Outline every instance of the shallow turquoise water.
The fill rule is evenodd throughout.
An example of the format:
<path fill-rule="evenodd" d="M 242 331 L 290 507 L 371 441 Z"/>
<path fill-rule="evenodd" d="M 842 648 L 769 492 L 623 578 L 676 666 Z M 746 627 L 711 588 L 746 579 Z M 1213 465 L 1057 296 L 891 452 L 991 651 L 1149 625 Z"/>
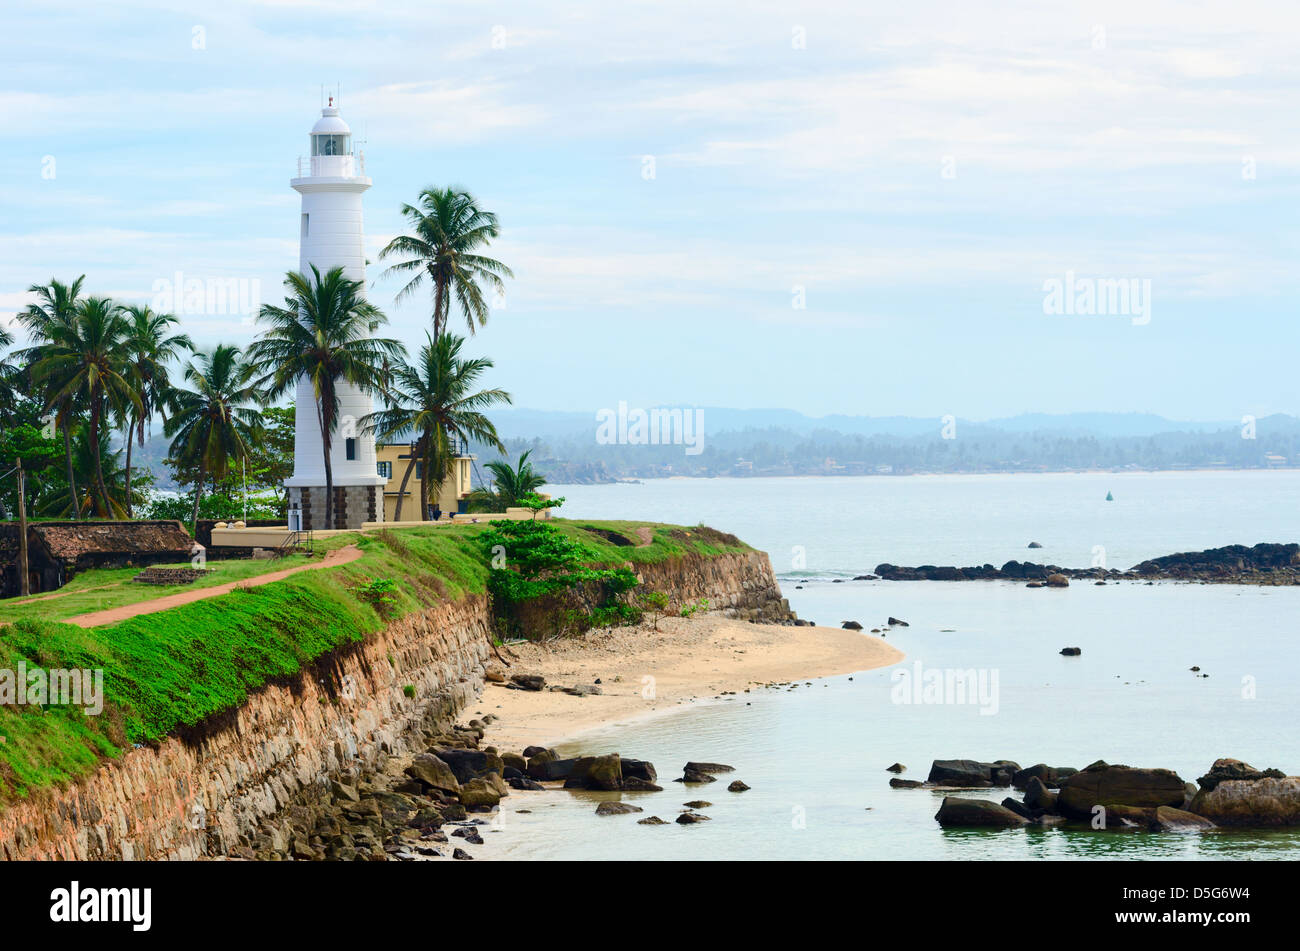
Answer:
<path fill-rule="evenodd" d="M 515 793 L 509 798 L 501 835 L 488 835 L 487 853 L 503 857 L 616 858 L 1300 858 L 1300 832 L 1189 835 L 1048 830 L 944 831 L 933 820 L 942 794 L 889 788 L 886 766 L 898 760 L 909 767 L 906 777 L 923 779 L 933 758 L 1007 759 L 1081 767 L 1094 760 L 1172 768 L 1192 782 L 1220 755 L 1300 773 L 1294 725 L 1300 721 L 1300 589 L 1132 583 L 1039 590 L 1002 582 L 830 582 L 832 576 L 868 569 L 862 550 L 894 563 L 1002 562 L 1001 555 L 961 557 L 969 539 L 937 537 L 926 555 L 912 533 L 864 507 L 835 519 L 809 547 L 837 553 L 832 560 L 781 582 L 799 615 L 830 626 L 852 618 L 871 628 L 892 615 L 911 622 L 887 635 L 907 655 L 902 670 L 973 670 L 985 678 L 986 702 L 898 703 L 897 668 L 834 677 L 792 690 L 763 689 L 586 735 L 566 749 L 571 752 L 618 752 L 655 761 L 666 791 L 624 797 L 670 821 L 688 799 L 708 799 L 712 821 L 694 826 L 639 827 L 636 816 L 595 817 L 597 794 Z M 1290 479 L 1281 473 L 1192 473 L 1140 479 L 1152 501 L 1096 533 L 1082 504 L 1071 517 L 1068 494 L 1086 477 L 1001 477 L 1002 506 L 1059 512 L 1052 535 L 1035 539 L 1079 548 L 1087 534 L 1099 534 L 1133 561 L 1181 548 L 1296 539 Z M 562 487 L 568 516 L 611 517 L 604 500 L 618 493 L 619 517 L 708 522 L 759 544 L 796 528 L 744 514 L 764 510 L 751 498 L 786 489 L 761 483 L 843 482 L 858 497 L 862 481 L 908 483 L 898 480 L 770 480 L 650 483 L 644 486 Z M 931 498 L 930 529 L 963 507 L 972 510 L 951 528 L 995 535 L 972 494 L 988 494 L 955 478 Z M 687 759 L 722 761 L 738 767 L 716 784 L 694 787 L 669 782 Z M 1185 541 L 1151 543 L 1152 523 L 1175 522 L 1178 511 L 1198 513 L 1199 523 L 1171 532 Z M 721 517 L 682 514 L 718 501 L 710 496 L 721 484 L 732 491 Z M 726 781 L 737 776 L 754 788 L 740 795 L 726 792 Z M 1230 511 L 1212 519 L 1211 496 Z M 1082 647 L 1082 657 L 1059 656 L 1066 645 Z M 1025 527 L 997 530 L 1023 539 Z M 826 485 L 819 495 L 831 499 L 840 488 Z M 1274 495 L 1273 508 L 1259 502 L 1260 493 Z M 1034 552 L 1067 565 L 1083 562 Z M 795 591 L 795 577 L 814 579 Z M 1000 800 L 1007 790 L 978 794 Z"/>

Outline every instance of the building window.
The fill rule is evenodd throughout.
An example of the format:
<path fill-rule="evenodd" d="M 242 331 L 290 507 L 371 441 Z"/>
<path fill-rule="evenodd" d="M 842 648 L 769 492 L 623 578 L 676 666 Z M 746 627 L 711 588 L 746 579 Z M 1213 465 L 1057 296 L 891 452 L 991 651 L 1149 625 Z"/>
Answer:
<path fill-rule="evenodd" d="M 309 234 L 309 213 L 302 213 L 301 218 L 301 231 L 300 238 L 307 238 Z"/>
<path fill-rule="evenodd" d="M 417 480 L 423 478 L 423 462 L 417 461 L 415 465 L 415 469 L 414 476 Z"/>
<path fill-rule="evenodd" d="M 339 134 L 314 134 L 312 138 L 312 155 L 317 156 L 323 156 L 346 155 L 350 153 L 350 136 Z"/>
<path fill-rule="evenodd" d="M 347 460 L 352 461 L 357 458 L 357 453 L 356 438 L 348 438 L 345 442 L 345 452 Z"/>
<path fill-rule="evenodd" d="M 392 463 L 389 461 L 379 461 L 377 464 L 377 474 L 381 477 L 387 480 L 391 480 L 392 476 Z"/>

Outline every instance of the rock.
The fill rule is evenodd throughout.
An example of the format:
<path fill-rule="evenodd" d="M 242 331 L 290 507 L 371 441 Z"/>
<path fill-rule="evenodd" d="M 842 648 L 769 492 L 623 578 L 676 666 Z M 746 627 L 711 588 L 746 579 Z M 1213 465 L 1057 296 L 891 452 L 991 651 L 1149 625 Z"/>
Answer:
<path fill-rule="evenodd" d="M 1035 776 L 1030 778 L 1025 789 L 1024 801 L 1026 806 L 1032 809 L 1055 812 L 1057 808 L 1058 793 L 1050 791 L 1039 777 Z"/>
<path fill-rule="evenodd" d="M 565 788 L 580 788 L 609 791 L 621 789 L 623 785 L 620 754 L 614 753 L 597 756 L 578 757 L 573 761 L 565 781 Z"/>
<path fill-rule="evenodd" d="M 891 616 L 887 620 L 887 624 L 890 626 L 901 626 L 906 627 L 910 626 L 907 622 Z"/>
<path fill-rule="evenodd" d="M 1069 587 L 1069 579 L 1064 574 L 1058 573 L 1054 573 L 1047 576 L 1046 581 L 1047 586 L 1052 587 Z"/>
<path fill-rule="evenodd" d="M 1120 805 L 1149 808 L 1164 806 L 1180 807 L 1184 800 L 1184 782 L 1175 772 L 1165 769 L 1144 769 L 1110 765 L 1099 761 L 1063 781 L 1058 798 L 1058 805 L 1061 812 L 1071 817 L 1083 819 L 1090 818 L 1095 805 L 1111 806 Z"/>
<path fill-rule="evenodd" d="M 497 683 L 506 683 L 506 677 L 501 668 L 495 665 L 488 665 L 484 671 L 484 680 L 488 682 Z"/>
<path fill-rule="evenodd" d="M 712 774 L 734 771 L 734 767 L 725 764 L 706 762 L 692 762 L 685 763 L 684 770 L 688 771 L 692 770 L 705 773 Z"/>
<path fill-rule="evenodd" d="M 1025 587 L 1030 588 L 1043 588 L 1047 586 L 1043 582 L 1035 581 L 1031 581 L 1026 584 Z"/>
<path fill-rule="evenodd" d="M 601 695 L 602 691 L 599 686 L 582 684 L 570 687 L 562 688 L 563 693 L 574 696 L 583 697 L 593 695 Z"/>
<path fill-rule="evenodd" d="M 653 815 L 637 821 L 637 824 L 648 825 L 659 825 L 668 824 L 666 821 L 657 816 Z"/>
<path fill-rule="evenodd" d="M 485 778 L 490 774 L 500 775 L 505 767 L 502 758 L 495 753 L 485 751 L 466 749 L 440 748 L 431 752 L 449 766 L 458 781 L 463 784 L 475 778 Z"/>
<path fill-rule="evenodd" d="M 1065 767 L 1051 767 L 1041 763 L 1013 773 L 1012 784 L 1017 789 L 1027 789 L 1030 778 L 1039 778 L 1047 788 L 1056 788 L 1067 777 L 1077 772 L 1075 768 Z"/>
<path fill-rule="evenodd" d="M 1040 549 L 1043 547 L 1039 542 L 1033 541 L 1028 544 L 1027 548 L 1032 549 Z"/>
<path fill-rule="evenodd" d="M 1101 823 L 1100 828 L 1107 831 L 1137 831 L 1149 829 L 1154 819 L 1155 808 L 1151 807 L 1139 807 L 1120 804 L 1101 807 L 1101 811 L 1095 816 L 1090 816 L 1089 821 L 1095 823 L 1099 818 Z"/>
<path fill-rule="evenodd" d="M 540 674 L 528 673 L 518 673 L 511 676 L 511 682 L 516 688 L 533 691 L 541 691 L 545 688 L 546 684 L 544 677 Z"/>
<path fill-rule="evenodd" d="M 902 764 L 897 762 L 886 768 L 888 772 L 899 773 L 905 772 L 906 767 Z"/>
<path fill-rule="evenodd" d="M 1189 811 L 1208 819 L 1220 826 L 1247 827 L 1271 827 L 1300 825 L 1300 777 L 1269 777 L 1251 780 L 1221 780 L 1210 790 L 1202 789 L 1189 806 Z"/>
<path fill-rule="evenodd" d="M 1064 656 L 1081 656 L 1081 648 L 1077 647 L 1065 647 L 1060 650 L 1059 653 Z"/>
<path fill-rule="evenodd" d="M 460 785 L 449 765 L 437 756 L 429 753 L 415 755 L 412 762 L 405 770 L 406 775 L 418 781 L 429 788 L 454 794 L 459 793 Z"/>
<path fill-rule="evenodd" d="M 652 783 L 657 780 L 657 772 L 653 764 L 648 761 L 628 758 L 621 758 L 621 765 L 622 774 L 625 780 L 634 777 Z"/>
<path fill-rule="evenodd" d="M 500 754 L 501 761 L 506 768 L 510 768 L 515 770 L 522 774 L 526 772 L 527 768 L 527 759 L 523 755 L 508 752 Z M 503 769 L 503 776 L 505 774 Z"/>
<path fill-rule="evenodd" d="M 559 757 L 554 750 L 534 745 L 530 745 L 524 749 L 522 754 L 526 760 L 544 754 L 550 754 L 549 758 L 554 759 L 558 759 Z"/>
<path fill-rule="evenodd" d="M 733 780 L 726 789 L 731 792 L 739 792 L 748 791 L 751 787 L 740 780 Z"/>
<path fill-rule="evenodd" d="M 712 803 L 704 800 L 693 800 L 682 804 L 686 807 L 693 810 L 707 808 L 713 805 Z"/>
<path fill-rule="evenodd" d="M 968 787 L 979 788 L 992 786 L 991 764 L 970 760 L 934 760 L 926 782 L 936 785 L 958 787 Z"/>
<path fill-rule="evenodd" d="M 674 780 L 676 782 L 691 784 L 698 784 L 711 783 L 716 781 L 716 777 L 696 770 L 686 769 L 682 777 Z"/>
<path fill-rule="evenodd" d="M 553 781 L 565 779 L 569 776 L 574 760 L 570 759 L 560 759 L 554 750 L 548 750 L 528 758 L 528 764 L 527 773 L 530 778 L 541 781 Z"/>
<path fill-rule="evenodd" d="M 1215 828 L 1215 824 L 1208 819 L 1184 810 L 1167 806 L 1160 806 L 1155 809 L 1151 827 L 1153 831 L 1174 832 L 1196 832 L 1209 830 Z"/>
<path fill-rule="evenodd" d="M 356 803 L 360 801 L 359 795 L 355 786 L 345 784 L 336 780 L 330 781 L 330 788 L 333 798 L 336 803 L 343 803 L 347 802 Z"/>
<path fill-rule="evenodd" d="M 863 629 L 863 625 L 858 622 L 853 620 L 851 620 L 842 622 L 842 629 L 855 630 L 859 631 Z"/>
<path fill-rule="evenodd" d="M 606 801 L 599 804 L 596 809 L 596 814 L 601 816 L 639 813 L 644 811 L 641 807 L 623 802 Z"/>
<path fill-rule="evenodd" d="M 897 777 L 890 778 L 889 785 L 893 788 L 903 788 L 907 789 L 918 788 L 924 785 L 921 781 L 901 779 Z"/>
<path fill-rule="evenodd" d="M 460 802 L 468 809 L 485 809 L 497 806 L 501 798 L 501 794 L 488 780 L 481 778 L 474 778 L 462 786 L 458 795 Z"/>
<path fill-rule="evenodd" d="M 935 818 L 941 826 L 952 827 L 975 827 L 979 826 L 1010 827 L 1026 825 L 1028 820 L 1000 804 L 985 800 L 960 797 L 945 797 Z"/>
<path fill-rule="evenodd" d="M 1285 778 L 1285 774 L 1276 769 L 1259 770 L 1242 761 L 1230 758 L 1220 758 L 1214 762 L 1208 773 L 1197 780 L 1200 788 L 1208 792 L 1213 790 L 1224 780 L 1249 781 L 1267 778 Z"/>
<path fill-rule="evenodd" d="M 458 860 L 472 860 L 473 856 L 461 848 L 458 847 L 453 850 L 453 859 Z"/>
<path fill-rule="evenodd" d="M 709 821 L 711 817 L 692 812 L 688 812 L 678 815 L 675 821 L 679 824 L 693 824 L 705 821 Z"/>
<path fill-rule="evenodd" d="M 625 777 L 623 781 L 623 791 L 654 792 L 663 791 L 663 787 L 638 777 Z"/>
<path fill-rule="evenodd" d="M 545 790 L 546 787 L 528 777 L 507 778 L 506 783 L 513 789 L 529 791 L 536 791 Z"/>
<path fill-rule="evenodd" d="M 1041 814 L 1041 810 L 1034 810 L 1024 803 L 1011 797 L 1007 797 L 1002 800 L 1001 805 L 1012 812 L 1028 820 L 1032 820 L 1037 818 Z"/>

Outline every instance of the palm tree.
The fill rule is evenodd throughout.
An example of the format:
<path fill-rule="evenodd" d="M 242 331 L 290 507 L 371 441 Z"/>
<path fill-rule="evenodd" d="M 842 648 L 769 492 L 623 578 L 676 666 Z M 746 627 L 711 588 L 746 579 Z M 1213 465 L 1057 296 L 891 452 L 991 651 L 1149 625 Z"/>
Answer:
<path fill-rule="evenodd" d="M 325 526 L 333 527 L 333 477 L 330 457 L 332 440 L 339 413 L 338 384 L 343 381 L 371 393 L 379 388 L 390 361 L 400 361 L 406 354 L 398 340 L 371 336 L 387 318 L 363 297 L 363 282 L 346 278 L 341 267 L 332 269 L 322 277 L 316 265 L 311 266 L 312 276 L 290 271 L 284 283 L 288 292 L 284 307 L 263 304 L 258 319 L 269 327 L 250 348 L 249 357 L 262 375 L 257 384 L 267 387 L 267 399 L 276 399 L 305 376 L 312 384 L 322 439 L 326 481 Z"/>
<path fill-rule="evenodd" d="M 476 440 L 504 451 L 494 426 L 482 412 L 492 405 L 513 402 L 510 394 L 500 389 L 474 390 L 479 377 L 494 364 L 487 358 L 463 359 L 460 354 L 465 338 L 448 333 L 436 338 L 426 333 L 426 341 L 413 364 L 399 363 L 391 371 L 391 380 L 383 392 L 388 408 L 366 417 L 361 424 L 384 439 L 405 431 L 419 434 L 400 485 L 394 520 L 399 521 L 408 481 L 417 460 L 422 462 L 420 519 L 426 521 L 430 482 L 439 487 L 450 472 L 452 462 L 451 439 Z"/>
<path fill-rule="evenodd" d="M 407 258 L 387 268 L 386 274 L 413 274 L 395 298 L 398 302 L 416 290 L 428 276 L 433 292 L 433 340 L 439 339 L 446 329 L 453 297 L 467 322 L 470 334 L 487 321 L 488 308 L 480 282 L 501 294 L 504 290 L 503 277 L 513 277 L 511 270 L 499 261 L 475 252 L 500 235 L 495 213 L 481 210 L 469 192 L 453 187 L 444 189 L 428 188 L 420 193 L 418 207 L 404 203 L 401 210 L 415 233 L 396 237 L 379 253 L 380 260 L 401 254 Z"/>
<path fill-rule="evenodd" d="M 147 306 L 134 305 L 123 309 L 128 326 L 124 343 L 131 380 L 140 399 L 140 409 L 127 414 L 125 475 L 128 490 L 131 482 L 133 442 L 137 439 L 140 446 L 144 446 L 148 424 L 155 412 L 160 412 L 165 425 L 167 404 L 171 401 L 172 391 L 167 365 L 179 359 L 183 351 L 193 351 L 194 346 L 187 334 L 169 334 L 170 329 L 179 319 L 170 314 L 157 314 Z M 129 519 L 132 514 L 131 493 L 127 490 L 126 514 Z"/>
<path fill-rule="evenodd" d="M 68 498 L 62 495 L 43 502 L 39 510 L 43 518 L 73 518 L 83 516 L 97 518 L 112 519 L 125 517 L 128 503 L 134 491 L 127 491 L 121 461 L 122 451 L 112 450 L 107 441 L 102 441 L 99 447 L 99 464 L 103 469 L 109 492 L 109 508 L 105 510 L 102 499 L 92 492 L 87 492 L 84 499 L 85 511 L 74 511 Z M 90 472 L 95 468 L 87 427 L 79 427 L 71 438 L 75 470 L 79 472 Z M 53 481 L 42 476 L 39 482 Z"/>
<path fill-rule="evenodd" d="M 520 499 L 533 493 L 545 483 L 545 477 L 538 473 L 527 460 L 532 450 L 527 450 L 522 453 L 514 467 L 505 459 L 486 462 L 485 467 L 493 474 L 497 499 L 506 507 L 518 505 Z"/>
<path fill-rule="evenodd" d="M 71 325 L 61 324 L 52 328 L 51 342 L 41 348 L 42 355 L 31 371 L 36 378 L 47 382 L 51 388 L 48 405 L 74 404 L 79 394 L 85 397 L 89 410 L 89 438 L 97 488 L 105 512 L 112 509 L 101 463 L 99 430 L 107 409 L 122 417 L 131 411 L 140 412 L 141 401 L 128 379 L 122 343 L 127 331 L 127 324 L 118 306 L 108 298 L 90 297 L 79 303 Z"/>
<path fill-rule="evenodd" d="M 190 468 L 196 473 L 191 532 L 195 532 L 205 479 L 215 482 L 229 475 L 232 460 L 248 457 L 250 445 L 258 438 L 261 426 L 261 414 L 247 405 L 263 403 L 264 397 L 254 381 L 256 367 L 241 358 L 241 348 L 220 344 L 208 352 L 197 352 L 183 372 L 183 380 L 192 386 L 192 390 L 179 390 L 173 394 L 173 415 L 164 422 L 164 435 L 172 439 L 169 449 L 170 456 L 177 466 Z"/>
<path fill-rule="evenodd" d="M 60 330 L 70 328 L 75 322 L 77 310 L 81 302 L 80 293 L 86 275 L 82 275 L 68 285 L 51 278 L 49 284 L 29 286 L 28 292 L 36 295 L 38 302 L 30 305 L 18 317 L 36 345 L 20 354 L 31 366 L 38 362 L 42 354 L 42 346 L 51 342 Z M 80 510 L 73 460 L 72 433 L 79 415 L 71 399 L 57 401 L 47 398 L 45 402 L 45 412 L 54 412 L 56 424 L 63 434 L 71 516 L 76 518 Z"/>

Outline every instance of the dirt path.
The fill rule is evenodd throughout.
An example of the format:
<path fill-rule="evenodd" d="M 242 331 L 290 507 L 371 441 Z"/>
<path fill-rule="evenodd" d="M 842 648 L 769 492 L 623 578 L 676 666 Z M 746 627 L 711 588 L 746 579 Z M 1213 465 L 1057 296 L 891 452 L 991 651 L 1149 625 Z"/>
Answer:
<path fill-rule="evenodd" d="M 643 526 L 635 530 L 637 535 L 641 541 L 636 547 L 645 547 L 649 545 L 653 542 L 653 531 L 651 527 Z"/>
<path fill-rule="evenodd" d="M 281 580 L 300 572 L 340 566 L 355 561 L 364 554 L 356 545 L 348 545 L 331 551 L 318 563 L 305 565 L 244 579 L 237 581 L 170 595 L 164 597 L 68 618 L 65 622 L 86 628 L 115 623 L 132 617 L 154 613 L 227 593 L 237 588 L 254 587 Z"/>

